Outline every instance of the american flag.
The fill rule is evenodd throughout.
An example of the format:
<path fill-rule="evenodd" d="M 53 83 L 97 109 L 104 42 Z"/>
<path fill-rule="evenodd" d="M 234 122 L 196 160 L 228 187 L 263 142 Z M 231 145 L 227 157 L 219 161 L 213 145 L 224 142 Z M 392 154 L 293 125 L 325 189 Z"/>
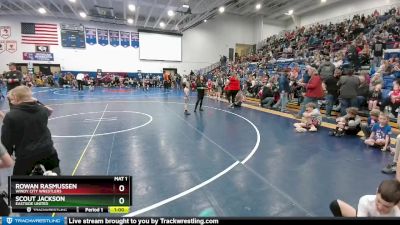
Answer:
<path fill-rule="evenodd" d="M 22 44 L 39 44 L 54 45 L 58 45 L 58 28 L 57 24 L 32 23 L 21 23 L 21 30 Z"/>

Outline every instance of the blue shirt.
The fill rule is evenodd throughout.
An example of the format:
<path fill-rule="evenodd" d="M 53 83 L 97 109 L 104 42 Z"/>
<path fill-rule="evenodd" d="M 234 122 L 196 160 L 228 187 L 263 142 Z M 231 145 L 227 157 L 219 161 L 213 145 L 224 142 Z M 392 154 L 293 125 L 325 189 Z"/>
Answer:
<path fill-rule="evenodd" d="M 57 72 L 54 76 L 54 80 L 57 81 L 59 80 L 60 76 Z"/>
<path fill-rule="evenodd" d="M 391 126 L 387 125 L 383 127 L 381 127 L 379 123 L 375 123 L 372 128 L 372 132 L 376 133 L 375 134 L 375 139 L 385 139 L 387 135 L 390 135 L 391 133 Z"/>
<path fill-rule="evenodd" d="M 283 92 L 283 91 L 287 93 L 289 93 L 290 90 L 289 81 L 286 75 L 280 75 L 279 80 L 279 92 Z"/>
<path fill-rule="evenodd" d="M 368 122 L 368 126 L 371 130 L 372 128 L 375 124 L 377 124 L 378 121 L 372 120 L 370 116 L 367 121 Z"/>

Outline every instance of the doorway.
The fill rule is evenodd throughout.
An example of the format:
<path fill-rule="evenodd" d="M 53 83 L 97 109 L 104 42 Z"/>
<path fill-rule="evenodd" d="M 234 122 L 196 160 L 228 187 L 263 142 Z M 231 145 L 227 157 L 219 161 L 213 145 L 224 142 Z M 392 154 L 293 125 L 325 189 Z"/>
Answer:
<path fill-rule="evenodd" d="M 229 48 L 229 60 L 231 63 L 234 59 L 234 49 L 233 48 Z"/>
<path fill-rule="evenodd" d="M 177 69 L 175 68 L 163 68 L 163 74 L 167 73 L 171 75 L 172 76 L 176 75 L 177 73 Z"/>
<path fill-rule="evenodd" d="M 175 88 L 176 84 L 175 80 L 177 72 L 177 69 L 175 68 L 163 68 L 163 74 L 164 90 L 167 90 L 171 88 Z"/>
<path fill-rule="evenodd" d="M 246 56 L 252 53 L 254 53 L 255 45 L 241 44 L 236 44 L 236 49 L 235 49 L 238 57 Z"/>

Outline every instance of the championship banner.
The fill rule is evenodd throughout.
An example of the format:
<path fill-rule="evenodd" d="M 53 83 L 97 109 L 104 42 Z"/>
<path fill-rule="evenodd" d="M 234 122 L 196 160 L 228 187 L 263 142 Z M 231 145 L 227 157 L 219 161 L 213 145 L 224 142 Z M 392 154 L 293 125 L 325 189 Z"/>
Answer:
<path fill-rule="evenodd" d="M 131 46 L 135 48 L 139 48 L 139 33 L 137 32 L 131 32 Z"/>
<path fill-rule="evenodd" d="M 130 34 L 129 32 L 125 32 L 121 31 L 120 33 L 121 41 L 121 46 L 125 47 L 125 48 L 130 46 Z"/>
<path fill-rule="evenodd" d="M 108 30 L 101 29 L 97 29 L 98 41 L 99 44 L 103 46 L 105 46 L 109 44 L 109 41 Z"/>
<path fill-rule="evenodd" d="M 11 41 L 6 41 L 6 51 L 11 52 L 9 53 L 13 53 L 17 51 L 17 41 L 15 41 L 9 40 Z"/>
<path fill-rule="evenodd" d="M 110 45 L 114 47 L 120 46 L 118 45 L 120 44 L 119 41 L 120 37 L 119 36 L 119 31 L 115 31 L 111 30 L 109 31 L 110 39 Z"/>
<path fill-rule="evenodd" d="M 54 61 L 54 57 L 53 53 L 41 52 L 23 52 L 23 60 L 38 61 Z"/>
<path fill-rule="evenodd" d="M 97 43 L 96 38 L 96 28 L 85 28 L 85 31 L 86 35 L 85 36 L 87 45 L 88 44 L 93 45 Z"/>
<path fill-rule="evenodd" d="M 10 37 L 11 35 L 11 26 L 0 26 L 0 37 L 6 39 Z"/>

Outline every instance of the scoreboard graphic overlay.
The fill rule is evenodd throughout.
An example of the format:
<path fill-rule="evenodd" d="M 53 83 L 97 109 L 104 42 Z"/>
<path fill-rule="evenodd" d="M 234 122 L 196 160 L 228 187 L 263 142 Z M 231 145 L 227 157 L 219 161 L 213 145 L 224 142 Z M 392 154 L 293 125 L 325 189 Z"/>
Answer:
<path fill-rule="evenodd" d="M 102 213 L 128 213 L 132 202 L 131 186 L 132 182 L 131 176 L 56 176 L 52 177 L 34 176 L 11 176 L 9 179 L 9 204 L 13 212 L 63 212 Z"/>

